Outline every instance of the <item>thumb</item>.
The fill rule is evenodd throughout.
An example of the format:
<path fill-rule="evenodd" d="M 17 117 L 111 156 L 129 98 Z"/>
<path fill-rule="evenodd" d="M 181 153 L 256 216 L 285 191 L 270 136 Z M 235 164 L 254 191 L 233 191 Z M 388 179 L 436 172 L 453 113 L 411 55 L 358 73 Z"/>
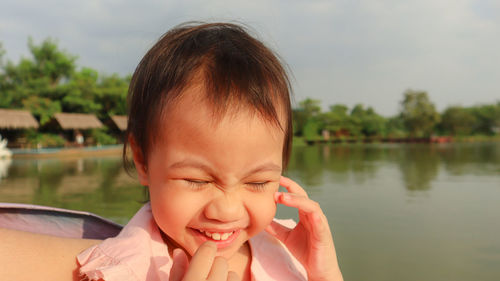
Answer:
<path fill-rule="evenodd" d="M 169 281 L 181 281 L 183 278 L 188 268 L 189 263 L 188 258 L 186 254 L 182 249 L 176 248 L 173 252 L 173 264 L 170 273 Z"/>
<path fill-rule="evenodd" d="M 285 243 L 292 229 L 280 224 L 273 220 L 265 229 L 265 231 L 272 235 L 282 242 Z"/>

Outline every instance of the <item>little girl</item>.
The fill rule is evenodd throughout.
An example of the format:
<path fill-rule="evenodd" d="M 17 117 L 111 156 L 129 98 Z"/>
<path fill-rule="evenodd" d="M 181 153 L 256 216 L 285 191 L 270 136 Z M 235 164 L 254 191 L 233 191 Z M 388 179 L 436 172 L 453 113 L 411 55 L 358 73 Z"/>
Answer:
<path fill-rule="evenodd" d="M 148 188 L 151 200 L 131 220 L 117 237 L 108 239 L 80 254 L 78 260 L 82 277 L 87 280 L 302 280 L 342 280 L 327 219 L 316 202 L 309 199 L 305 191 L 293 181 L 281 176 L 289 160 L 292 137 L 292 127 L 289 80 L 279 60 L 270 50 L 239 26 L 225 23 L 191 24 L 177 26 L 161 37 L 140 62 L 132 78 L 129 93 L 129 114 L 126 145 L 130 146 L 140 183 Z M 299 224 L 274 219 L 277 203 L 297 208 L 299 212 Z M 280 185 L 287 189 L 287 193 L 277 192 Z"/>

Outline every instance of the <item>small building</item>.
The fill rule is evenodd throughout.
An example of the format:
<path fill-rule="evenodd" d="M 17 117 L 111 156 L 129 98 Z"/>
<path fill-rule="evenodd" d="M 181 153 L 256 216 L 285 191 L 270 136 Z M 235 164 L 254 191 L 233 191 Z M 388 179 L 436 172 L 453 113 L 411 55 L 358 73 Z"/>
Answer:
<path fill-rule="evenodd" d="M 112 117 L 111 115 L 111 120 L 112 120 L 115 127 L 122 132 L 125 132 L 127 129 L 127 116 L 121 115 L 113 115 Z"/>
<path fill-rule="evenodd" d="M 54 126 L 55 123 L 59 127 L 64 131 L 64 137 L 71 142 L 72 139 L 77 145 L 82 145 L 85 143 L 90 144 L 94 143 L 92 139 L 88 138 L 89 134 L 88 133 L 89 130 L 94 129 L 103 128 L 104 126 L 95 115 L 91 114 L 69 113 L 55 113 L 51 122 L 49 126 Z"/>
<path fill-rule="evenodd" d="M 28 144 L 25 135 L 25 131 L 28 129 L 35 129 L 39 127 L 39 123 L 37 121 L 30 112 L 26 110 L 4 109 L 0 109 L 0 134 L 3 138 L 8 140 L 8 147 L 24 147 Z"/>
<path fill-rule="evenodd" d="M 124 135 L 127 129 L 127 124 L 128 120 L 127 116 L 123 115 L 114 115 L 110 117 L 109 121 L 106 121 L 106 124 L 110 130 L 110 132 L 115 138 L 121 142 L 123 142 Z"/>

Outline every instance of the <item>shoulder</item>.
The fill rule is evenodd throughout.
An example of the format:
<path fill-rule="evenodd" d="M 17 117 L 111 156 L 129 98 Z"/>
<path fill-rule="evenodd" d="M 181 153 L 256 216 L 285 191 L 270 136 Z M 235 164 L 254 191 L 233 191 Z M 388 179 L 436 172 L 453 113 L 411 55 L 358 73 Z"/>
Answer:
<path fill-rule="evenodd" d="M 93 245 L 97 244 L 99 240 L 78 239 L 64 238 L 2 228 L 0 228 L 0 262 L 0 280 L 43 280 L 50 276 L 50 280 L 79 280 L 77 270 L 76 255 L 85 249 Z"/>

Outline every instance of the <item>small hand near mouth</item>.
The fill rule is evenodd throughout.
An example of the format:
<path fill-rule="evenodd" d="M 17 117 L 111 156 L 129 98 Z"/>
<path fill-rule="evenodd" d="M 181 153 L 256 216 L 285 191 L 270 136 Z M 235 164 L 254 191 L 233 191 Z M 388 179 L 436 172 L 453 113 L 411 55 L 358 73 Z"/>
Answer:
<path fill-rule="evenodd" d="M 200 246 L 189 262 L 188 258 L 185 252 L 178 248 L 173 251 L 173 264 L 170 273 L 169 281 L 199 281 L 203 280 L 212 281 L 236 281 L 240 280 L 236 273 L 228 270 L 228 264 L 226 259 L 220 256 L 216 257 L 217 247 L 215 243 L 210 241 L 207 241 Z"/>
<path fill-rule="evenodd" d="M 308 280 L 313 281 L 325 280 L 334 281 L 344 280 L 339 268 L 332 236 L 327 219 L 320 207 L 318 203 L 308 198 L 307 194 L 302 187 L 293 181 L 285 177 L 281 177 L 280 185 L 286 188 L 288 193 L 277 192 L 275 195 L 276 202 L 291 207 L 297 208 L 299 215 L 299 223 L 292 229 L 288 228 L 274 221 L 266 228 L 266 231 L 273 235 L 285 244 L 290 251 L 305 268 L 308 274 Z"/>

